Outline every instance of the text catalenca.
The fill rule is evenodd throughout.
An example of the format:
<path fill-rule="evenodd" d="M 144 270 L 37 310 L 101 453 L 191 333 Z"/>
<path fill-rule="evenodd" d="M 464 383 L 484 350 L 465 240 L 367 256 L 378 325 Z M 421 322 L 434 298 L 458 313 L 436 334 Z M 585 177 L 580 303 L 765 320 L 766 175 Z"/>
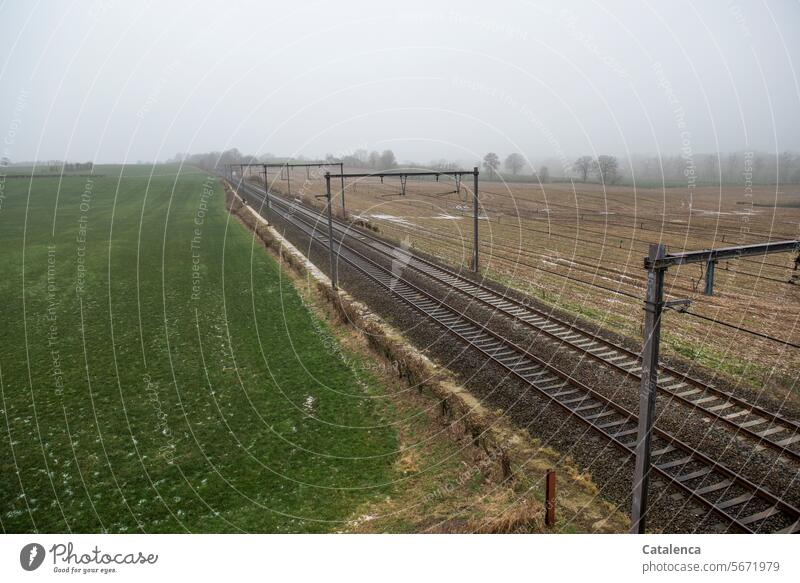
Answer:
<path fill-rule="evenodd" d="M 670 544 L 668 545 L 647 545 L 647 544 L 642 547 L 643 554 L 701 554 L 701 549 L 697 546 L 678 546 Z"/>

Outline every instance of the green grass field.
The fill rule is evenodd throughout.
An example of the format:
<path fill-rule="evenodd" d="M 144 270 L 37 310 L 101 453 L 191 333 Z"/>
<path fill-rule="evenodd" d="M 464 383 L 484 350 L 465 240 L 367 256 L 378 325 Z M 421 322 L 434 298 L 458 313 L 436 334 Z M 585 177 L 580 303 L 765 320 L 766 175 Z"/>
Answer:
<path fill-rule="evenodd" d="M 95 167 L 96 177 L 7 179 L 0 215 L 0 333 L 0 408 L 0 525 L 5 532 L 239 532 L 310 532 L 335 530 L 359 506 L 391 493 L 397 439 L 375 381 L 359 374 L 339 356 L 329 332 L 307 310 L 292 285 L 247 231 L 225 213 L 222 186 L 198 170 L 164 166 Z"/>

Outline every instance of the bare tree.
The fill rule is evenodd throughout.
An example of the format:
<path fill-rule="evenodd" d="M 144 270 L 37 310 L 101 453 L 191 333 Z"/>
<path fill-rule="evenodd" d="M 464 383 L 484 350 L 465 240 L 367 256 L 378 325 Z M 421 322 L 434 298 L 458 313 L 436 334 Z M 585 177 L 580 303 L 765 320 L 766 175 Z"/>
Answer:
<path fill-rule="evenodd" d="M 714 156 L 701 156 L 702 166 L 701 178 L 709 182 L 718 181 L 719 174 L 718 157 Z"/>
<path fill-rule="evenodd" d="M 600 155 L 597 160 L 592 162 L 592 172 L 595 173 L 600 181 L 605 184 L 614 184 L 619 177 L 618 168 L 618 161 L 616 157 L 608 155 Z"/>
<path fill-rule="evenodd" d="M 382 170 L 388 170 L 393 168 L 397 166 L 395 155 L 392 150 L 384 150 L 380 157 L 380 166 Z"/>
<path fill-rule="evenodd" d="M 363 149 L 358 149 L 351 154 L 344 155 L 341 159 L 345 166 L 357 168 L 366 168 L 369 164 L 369 154 L 367 150 Z"/>
<path fill-rule="evenodd" d="M 593 159 L 589 156 L 581 156 L 574 162 L 572 167 L 574 171 L 578 173 L 581 178 L 583 182 L 586 182 L 588 176 L 592 170 L 593 166 Z"/>
<path fill-rule="evenodd" d="M 485 168 L 489 171 L 490 177 L 494 176 L 499 166 L 500 162 L 498 155 L 494 152 L 490 152 L 485 155 L 483 160 L 483 164 Z"/>
<path fill-rule="evenodd" d="M 549 181 L 549 170 L 547 166 L 542 166 L 539 170 L 537 175 L 539 180 L 541 183 L 545 183 Z"/>
<path fill-rule="evenodd" d="M 504 164 L 505 168 L 510 171 L 513 175 L 517 175 L 522 168 L 524 167 L 525 163 L 523 156 L 518 153 L 510 153 L 506 158 Z"/>
<path fill-rule="evenodd" d="M 370 168 L 377 169 L 380 164 L 380 154 L 374 150 L 370 152 L 368 159 L 368 163 Z"/>

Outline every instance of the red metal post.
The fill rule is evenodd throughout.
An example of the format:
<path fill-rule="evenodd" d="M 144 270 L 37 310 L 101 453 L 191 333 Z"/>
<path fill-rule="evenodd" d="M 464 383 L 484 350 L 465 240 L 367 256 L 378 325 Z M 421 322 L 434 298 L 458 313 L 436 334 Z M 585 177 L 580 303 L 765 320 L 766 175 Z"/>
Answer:
<path fill-rule="evenodd" d="M 546 493 L 545 497 L 546 501 L 545 524 L 551 527 L 555 525 L 556 492 L 556 471 L 551 469 L 547 471 L 546 478 Z"/>

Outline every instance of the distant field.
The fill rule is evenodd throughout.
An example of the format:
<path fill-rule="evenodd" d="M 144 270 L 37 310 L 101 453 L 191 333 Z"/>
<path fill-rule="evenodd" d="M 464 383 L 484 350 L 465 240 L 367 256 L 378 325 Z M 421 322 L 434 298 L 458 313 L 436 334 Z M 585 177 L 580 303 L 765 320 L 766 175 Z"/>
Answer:
<path fill-rule="evenodd" d="M 7 181 L 0 217 L 0 332 L 0 526 L 4 532 L 184 532 L 301 532 L 334 530 L 359 506 L 386 497 L 393 474 L 397 439 L 374 400 L 375 380 L 355 374 L 333 350 L 326 329 L 311 316 L 276 264 L 238 223 L 227 218 L 219 182 L 194 169 L 104 166 L 94 170 L 103 177 L 70 177 Z"/>
<path fill-rule="evenodd" d="M 618 186 L 605 189 L 599 184 L 506 184 L 481 180 L 481 257 L 483 274 L 517 288 L 549 304 L 567 310 L 640 342 L 645 276 L 642 261 L 650 242 L 666 242 L 670 252 L 800 237 L 800 185 L 753 187 L 752 194 L 742 186 L 696 188 L 691 197 L 685 188 L 653 189 Z M 469 265 L 471 242 L 471 176 L 466 176 L 459 195 L 452 180 L 408 180 L 404 198 L 398 179 L 349 181 L 346 188 L 348 211 L 368 219 L 384 233 L 398 239 L 407 238 L 417 248 L 456 264 Z M 723 263 L 718 266 L 714 297 L 703 296 L 700 266 L 693 265 L 671 270 L 667 286 L 668 298 L 694 298 L 693 312 L 791 342 L 800 343 L 800 285 L 790 285 L 794 256 L 786 254 Z M 668 312 L 663 326 L 664 354 L 682 357 L 727 374 L 735 383 L 793 391 L 800 366 L 800 350 L 695 317 Z M 313 195 L 321 193 L 325 182 L 296 169 L 292 174 L 291 194 L 314 204 Z M 287 193 L 287 182 L 276 174 L 269 175 L 275 190 Z M 335 195 L 340 185 L 334 181 Z"/>

